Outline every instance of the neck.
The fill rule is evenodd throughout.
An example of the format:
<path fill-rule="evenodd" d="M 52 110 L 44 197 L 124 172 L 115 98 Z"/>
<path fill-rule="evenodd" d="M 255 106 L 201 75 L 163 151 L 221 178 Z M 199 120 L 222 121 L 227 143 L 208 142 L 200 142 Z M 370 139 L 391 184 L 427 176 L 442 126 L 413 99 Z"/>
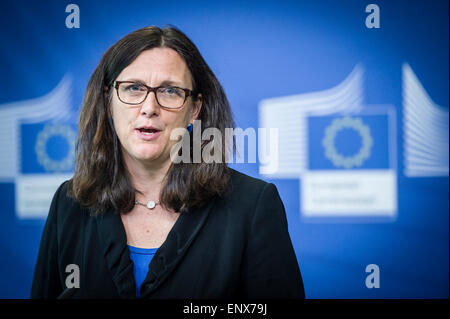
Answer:
<path fill-rule="evenodd" d="M 153 165 L 136 160 L 126 156 L 124 159 L 125 164 L 130 176 L 131 182 L 135 189 L 137 190 L 136 199 L 140 201 L 145 201 L 151 200 L 158 201 L 163 183 L 171 162 L 169 161 L 163 165 Z"/>

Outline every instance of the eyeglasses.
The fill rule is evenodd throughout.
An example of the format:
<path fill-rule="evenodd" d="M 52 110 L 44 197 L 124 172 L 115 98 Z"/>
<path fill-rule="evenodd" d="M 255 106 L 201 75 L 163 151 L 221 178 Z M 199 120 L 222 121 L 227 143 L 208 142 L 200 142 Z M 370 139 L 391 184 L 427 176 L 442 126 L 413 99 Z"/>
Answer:
<path fill-rule="evenodd" d="M 188 97 L 194 95 L 192 90 L 187 89 L 174 86 L 167 86 L 151 87 L 138 82 L 128 81 L 114 81 L 113 86 L 116 90 L 119 100 L 125 104 L 134 105 L 138 105 L 144 102 L 150 92 L 154 92 L 157 102 L 161 107 L 171 109 L 177 109 L 182 107 Z"/>

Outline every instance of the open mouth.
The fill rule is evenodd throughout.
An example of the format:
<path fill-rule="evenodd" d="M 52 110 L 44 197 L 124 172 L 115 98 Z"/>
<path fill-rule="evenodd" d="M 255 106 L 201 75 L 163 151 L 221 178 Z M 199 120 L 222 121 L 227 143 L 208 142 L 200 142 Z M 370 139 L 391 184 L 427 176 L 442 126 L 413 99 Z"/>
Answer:
<path fill-rule="evenodd" d="M 136 132 L 141 139 L 147 141 L 151 141 L 157 138 L 158 137 L 161 130 L 153 127 L 148 126 L 150 127 L 139 127 L 135 129 Z"/>
<path fill-rule="evenodd" d="M 139 128 L 137 129 L 141 134 L 150 136 L 158 132 L 159 132 L 159 130 L 152 128 Z"/>

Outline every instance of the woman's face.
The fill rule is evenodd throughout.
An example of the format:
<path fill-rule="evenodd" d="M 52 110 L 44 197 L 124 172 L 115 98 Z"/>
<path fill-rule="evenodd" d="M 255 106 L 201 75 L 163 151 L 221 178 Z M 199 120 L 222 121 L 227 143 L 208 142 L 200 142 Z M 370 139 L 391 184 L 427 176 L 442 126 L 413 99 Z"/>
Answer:
<path fill-rule="evenodd" d="M 201 106 L 201 98 L 194 103 L 191 96 L 187 98 L 182 108 L 168 110 L 160 107 L 153 92 L 149 93 L 145 101 L 138 105 L 127 105 L 119 100 L 114 88 L 110 109 L 115 129 L 121 144 L 124 160 L 128 165 L 135 161 L 143 162 L 148 166 L 158 167 L 167 165 L 170 160 L 170 149 L 178 141 L 170 140 L 171 131 L 175 128 L 184 128 L 198 116 Z M 133 81 L 142 83 L 152 87 L 164 85 L 171 85 L 192 90 L 192 78 L 189 70 L 185 62 L 177 52 L 168 48 L 154 48 L 143 52 L 119 74 L 115 81 Z M 151 127 L 159 131 L 152 134 L 145 131 Z"/>

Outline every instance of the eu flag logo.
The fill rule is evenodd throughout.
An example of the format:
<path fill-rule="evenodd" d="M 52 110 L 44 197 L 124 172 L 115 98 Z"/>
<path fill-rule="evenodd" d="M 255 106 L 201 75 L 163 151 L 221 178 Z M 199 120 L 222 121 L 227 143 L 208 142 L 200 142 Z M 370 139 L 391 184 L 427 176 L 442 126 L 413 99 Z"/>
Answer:
<path fill-rule="evenodd" d="M 308 148 L 309 158 L 309 170 L 368 169 L 387 169 L 390 167 L 389 152 L 389 139 L 388 132 L 389 120 L 387 114 L 367 115 L 359 114 L 354 116 L 344 116 L 340 115 L 326 116 L 316 116 L 308 118 L 309 142 Z"/>
<path fill-rule="evenodd" d="M 308 144 L 308 170 L 301 178 L 301 211 L 305 217 L 362 217 L 366 216 L 395 218 L 397 210 L 397 198 L 395 145 L 396 141 L 395 132 L 395 111 L 390 107 L 372 109 L 356 114 L 337 114 L 322 116 L 309 116 L 307 122 L 309 139 Z"/>
<path fill-rule="evenodd" d="M 50 123 L 37 123 L 33 124 L 23 124 L 20 126 L 21 146 L 21 155 L 20 168 L 22 174 L 35 174 L 61 172 L 67 173 L 73 171 L 73 166 L 75 155 L 75 146 L 76 136 L 75 129 L 70 124 Z"/>

